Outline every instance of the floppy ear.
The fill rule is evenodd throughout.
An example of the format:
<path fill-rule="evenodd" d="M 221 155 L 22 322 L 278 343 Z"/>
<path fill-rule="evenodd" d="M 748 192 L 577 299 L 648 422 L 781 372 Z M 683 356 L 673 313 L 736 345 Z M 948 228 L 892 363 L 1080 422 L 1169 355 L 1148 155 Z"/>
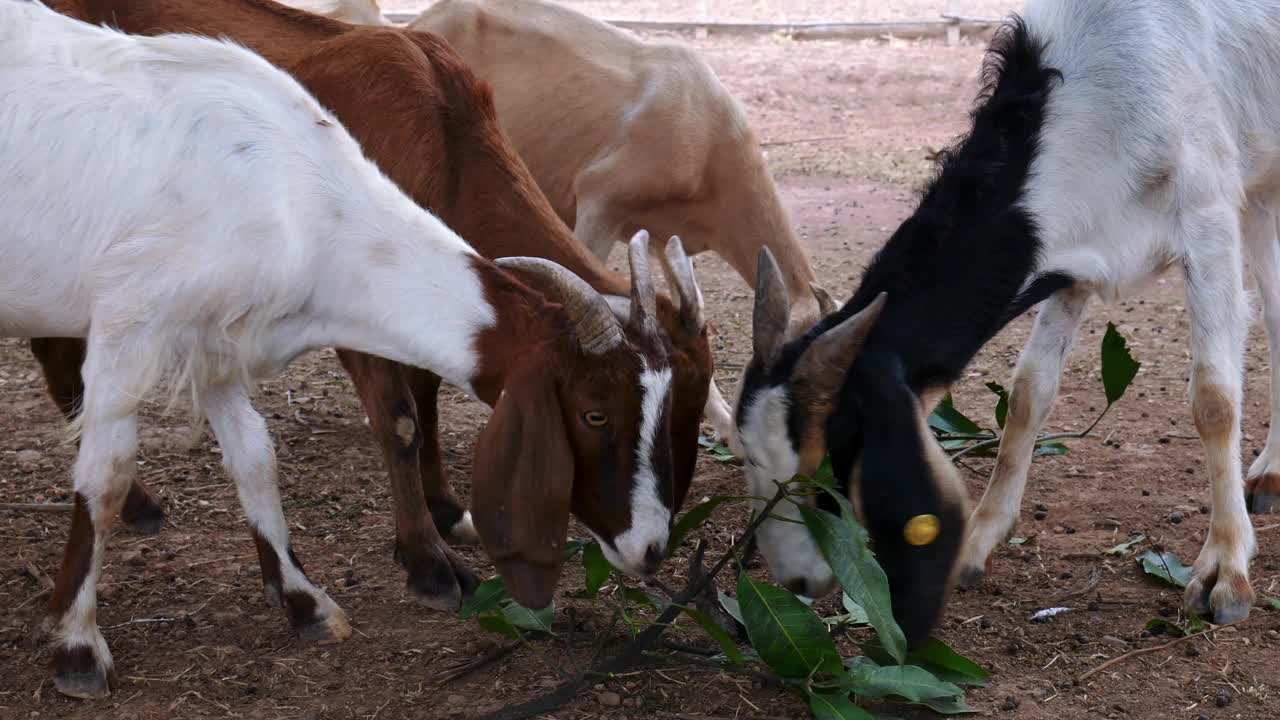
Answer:
<path fill-rule="evenodd" d="M 517 602 L 535 610 L 551 603 L 563 562 L 563 552 L 570 516 L 574 462 L 554 381 L 545 370 L 529 369 L 509 378 L 491 417 L 476 443 L 472 483 L 473 519 L 482 544 Z"/>

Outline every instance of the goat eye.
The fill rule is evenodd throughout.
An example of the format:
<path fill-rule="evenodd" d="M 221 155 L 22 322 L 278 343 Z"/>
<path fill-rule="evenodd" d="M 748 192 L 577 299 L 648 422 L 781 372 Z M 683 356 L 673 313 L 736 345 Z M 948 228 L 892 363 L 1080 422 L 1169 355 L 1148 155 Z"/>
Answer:
<path fill-rule="evenodd" d="M 912 517 L 904 526 L 904 538 L 908 544 L 915 546 L 923 546 L 934 542 L 940 533 L 940 521 L 937 516 L 930 514 L 923 514 Z"/>
<path fill-rule="evenodd" d="M 595 427 L 604 427 L 608 422 L 608 418 L 603 412 L 595 411 L 589 411 L 583 414 L 584 421 L 588 426 Z"/>

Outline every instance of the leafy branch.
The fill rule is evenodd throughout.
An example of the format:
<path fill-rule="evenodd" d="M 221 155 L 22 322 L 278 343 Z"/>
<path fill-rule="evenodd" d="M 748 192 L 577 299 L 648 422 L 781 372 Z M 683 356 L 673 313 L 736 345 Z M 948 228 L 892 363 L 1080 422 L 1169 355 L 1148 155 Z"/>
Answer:
<path fill-rule="evenodd" d="M 985 385 L 998 398 L 994 413 L 998 431 L 986 430 L 955 408 L 950 395 L 946 396 L 929 417 L 928 422 L 936 437 L 953 460 L 957 462 L 967 456 L 988 456 L 999 446 L 1008 416 L 1010 400 L 1010 393 L 998 383 L 989 382 Z M 1107 404 L 1084 431 L 1041 434 L 1035 440 L 1036 455 L 1061 455 L 1067 453 L 1067 447 L 1059 441 L 1083 439 L 1091 434 L 1114 404 L 1121 398 L 1135 377 L 1141 365 L 1129 352 L 1125 338 L 1120 334 L 1113 323 L 1108 323 L 1101 347 L 1102 377 Z"/>

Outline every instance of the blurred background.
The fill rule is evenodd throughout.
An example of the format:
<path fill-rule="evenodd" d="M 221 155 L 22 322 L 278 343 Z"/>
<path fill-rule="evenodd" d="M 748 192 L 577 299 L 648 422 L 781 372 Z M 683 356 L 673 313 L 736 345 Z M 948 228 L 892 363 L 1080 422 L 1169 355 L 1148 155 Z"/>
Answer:
<path fill-rule="evenodd" d="M 1022 4 L 1013 0 L 823 0 L 562 0 L 563 3 L 600 18 L 657 21 L 687 21 L 750 22 L 771 23 L 831 21 L 836 22 L 914 21 L 939 20 L 943 14 L 983 18 L 999 18 Z M 384 0 L 380 3 L 386 13 L 413 13 L 430 5 L 429 0 Z"/>

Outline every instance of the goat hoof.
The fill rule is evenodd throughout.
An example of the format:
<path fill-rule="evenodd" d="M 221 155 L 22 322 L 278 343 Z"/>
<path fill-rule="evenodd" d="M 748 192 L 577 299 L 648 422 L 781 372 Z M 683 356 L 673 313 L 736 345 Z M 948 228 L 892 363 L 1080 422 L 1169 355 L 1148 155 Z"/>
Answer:
<path fill-rule="evenodd" d="M 427 502 L 435 527 L 441 532 L 445 540 L 452 544 L 477 544 L 479 539 L 471 518 L 470 512 L 464 508 L 460 502 L 451 496 L 430 497 Z"/>
<path fill-rule="evenodd" d="M 1255 600 L 1255 594 L 1246 576 L 1235 573 L 1223 572 L 1204 579 L 1199 576 L 1193 577 L 1186 590 L 1184 601 L 1185 607 L 1201 617 L 1208 618 L 1216 625 L 1236 623 L 1247 618 Z"/>
<path fill-rule="evenodd" d="M 321 645 L 336 644 L 344 641 L 351 635 L 352 630 L 345 613 L 335 607 L 333 611 L 327 617 L 310 622 L 298 628 L 299 637 L 305 641 Z"/>
<path fill-rule="evenodd" d="M 136 534 L 143 535 L 153 535 L 158 534 L 164 523 L 164 511 L 157 501 L 144 491 L 135 486 L 130 489 L 121 512 L 121 518 L 125 525 Z"/>
<path fill-rule="evenodd" d="M 454 613 L 460 608 L 463 598 L 470 595 L 478 584 L 476 577 L 460 560 L 451 557 L 451 553 L 445 553 L 443 558 L 433 556 L 430 562 L 420 562 L 409 565 L 409 576 L 407 580 L 407 589 L 411 596 L 420 604 L 431 609 Z"/>
<path fill-rule="evenodd" d="M 977 586 L 982 580 L 986 574 L 983 568 L 975 567 L 963 567 L 958 574 L 957 586 L 962 589 L 970 589 Z"/>
<path fill-rule="evenodd" d="M 53 663 L 54 667 L 54 685 L 56 690 L 65 696 L 83 699 L 101 699 L 110 696 L 115 680 L 114 671 L 99 661 L 90 646 L 79 646 L 70 648 L 60 647 L 55 651 Z"/>
<path fill-rule="evenodd" d="M 1245 486 L 1246 502 L 1249 512 L 1256 514 L 1267 514 L 1280 512 L 1280 474 L 1270 473 L 1264 473 L 1247 481 Z"/>

